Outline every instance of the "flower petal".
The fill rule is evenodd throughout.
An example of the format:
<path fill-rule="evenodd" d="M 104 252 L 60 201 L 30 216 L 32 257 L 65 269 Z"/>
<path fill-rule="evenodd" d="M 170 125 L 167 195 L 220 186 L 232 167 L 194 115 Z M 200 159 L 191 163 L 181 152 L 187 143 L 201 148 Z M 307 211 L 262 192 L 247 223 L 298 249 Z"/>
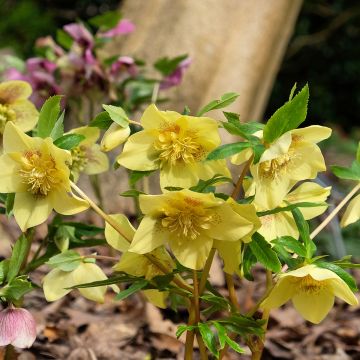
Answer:
<path fill-rule="evenodd" d="M 288 151 L 292 141 L 291 132 L 287 132 L 284 134 L 273 143 L 270 146 L 267 150 L 265 150 L 260 159 L 260 163 L 266 161 L 267 161 L 275 159 L 280 156 L 286 154 Z"/>
<path fill-rule="evenodd" d="M 108 244 L 117 250 L 123 252 L 127 251 L 130 245 L 130 242 L 117 232 L 111 225 L 106 222 L 105 225 L 105 237 Z M 126 216 L 122 214 L 113 214 L 109 216 L 114 219 L 119 225 L 127 239 L 133 239 L 135 233 L 135 229 L 131 224 Z"/>
<path fill-rule="evenodd" d="M 359 220 L 360 218 L 360 194 L 356 196 L 350 201 L 350 202 L 341 220 L 341 227 L 345 227 Z"/>
<path fill-rule="evenodd" d="M 7 81 L 0 83 L 0 103 L 9 104 L 21 99 L 27 99 L 31 95 L 32 91 L 30 84 L 24 81 L 18 80 L 10 80 L 12 81 Z"/>
<path fill-rule="evenodd" d="M 189 165 L 181 164 L 173 166 L 169 164 L 165 164 L 161 169 L 160 174 L 160 184 L 162 191 L 166 187 L 171 186 L 184 188 L 188 188 L 197 184 L 199 180 L 196 164 L 187 164 Z"/>
<path fill-rule="evenodd" d="M 36 140 L 27 135 L 16 126 L 15 126 L 13 122 L 7 122 L 4 132 L 3 139 L 3 145 L 5 153 L 16 152 L 22 152 L 30 149 L 36 144 Z"/>
<path fill-rule="evenodd" d="M 151 104 L 144 112 L 142 116 L 140 121 L 144 128 L 145 129 L 157 129 L 161 128 L 165 124 L 169 123 L 173 123 L 183 115 L 173 111 L 159 111 L 155 104 Z"/>
<path fill-rule="evenodd" d="M 195 239 L 181 239 L 175 235 L 171 235 L 169 242 L 172 251 L 177 259 L 182 265 L 191 269 L 198 270 L 202 269 L 205 264 L 207 258 L 209 254 L 213 244 L 213 240 L 209 237 L 205 236 L 199 236 Z"/>
<path fill-rule="evenodd" d="M 340 279 L 332 279 L 328 281 L 330 285 L 335 296 L 339 297 L 341 299 L 347 303 L 354 306 L 358 305 L 358 301 L 356 297 L 349 287 L 343 280 L 339 278 Z"/>
<path fill-rule="evenodd" d="M 11 158 L 8 154 L 0 155 L 0 169 L 2 169 L 0 173 L 0 193 L 26 192 L 26 185 L 22 182 L 22 178 L 18 175 L 19 168 L 19 164 Z"/>
<path fill-rule="evenodd" d="M 21 100 L 11 103 L 10 108 L 15 111 L 16 117 L 13 121 L 13 123 L 25 132 L 32 130 L 35 126 L 39 118 L 39 114 L 35 106 L 30 101 L 26 100 Z"/>
<path fill-rule="evenodd" d="M 213 247 L 217 249 L 219 254 L 222 259 L 224 263 L 224 267 L 223 268 L 224 272 L 229 273 L 227 274 L 232 274 L 236 273 L 240 275 L 240 265 L 242 261 L 241 246 L 241 241 L 234 242 L 230 241 L 219 241 L 215 240 Z"/>
<path fill-rule="evenodd" d="M 73 194 L 67 192 L 63 189 L 59 189 L 58 191 L 54 191 L 48 196 L 51 198 L 51 202 L 55 211 L 61 214 L 66 215 L 71 215 L 76 214 L 85 210 L 89 208 L 89 204 L 85 200 L 81 199 Z"/>
<path fill-rule="evenodd" d="M 110 151 L 123 143 L 127 140 L 129 136 L 131 131 L 129 127 L 124 128 L 117 124 L 118 123 L 113 123 L 109 128 L 104 134 L 102 138 L 100 146 L 101 146 L 101 150 L 106 152 Z"/>
<path fill-rule="evenodd" d="M 48 273 L 43 279 L 43 287 L 44 295 L 47 301 L 52 302 L 50 301 L 55 301 L 70 293 L 71 289 L 68 289 L 75 284 L 72 272 L 67 272 L 63 271 L 58 268 L 55 268 Z"/>
<path fill-rule="evenodd" d="M 169 294 L 170 293 L 165 291 L 161 292 L 156 289 L 150 289 L 142 291 L 145 297 L 146 297 L 149 302 L 158 307 L 164 309 L 167 307 L 166 304 L 166 300 Z"/>
<path fill-rule="evenodd" d="M 36 324 L 34 319 L 30 312 L 24 309 L 19 308 L 12 311 L 16 311 L 16 324 L 12 324 L 17 329 L 16 338 L 12 341 L 12 345 L 18 348 L 30 348 L 34 342 L 36 338 Z"/>
<path fill-rule="evenodd" d="M 107 171 L 109 167 L 109 160 L 106 154 L 104 153 L 100 150 L 100 146 L 98 144 L 94 144 L 89 148 L 88 148 L 86 152 L 88 160 L 87 164 L 84 170 L 85 173 L 89 175 L 98 174 L 102 173 Z"/>
<path fill-rule="evenodd" d="M 98 139 L 100 135 L 100 129 L 95 127 L 94 127 L 85 126 L 73 129 L 68 133 L 83 135 L 86 138 L 80 142 L 80 145 L 87 146 L 93 145 Z"/>
<path fill-rule="evenodd" d="M 307 141 L 308 142 L 317 143 L 330 137 L 332 132 L 332 129 L 327 127 L 317 125 L 313 125 L 308 127 L 291 130 L 291 134 L 301 138 L 301 140 Z"/>
<path fill-rule="evenodd" d="M 281 277 L 277 282 L 273 289 L 272 289 L 270 293 L 261 304 L 260 307 L 264 309 L 270 309 L 279 307 L 286 303 L 290 298 L 292 298 L 296 290 L 296 284 L 291 277 Z"/>

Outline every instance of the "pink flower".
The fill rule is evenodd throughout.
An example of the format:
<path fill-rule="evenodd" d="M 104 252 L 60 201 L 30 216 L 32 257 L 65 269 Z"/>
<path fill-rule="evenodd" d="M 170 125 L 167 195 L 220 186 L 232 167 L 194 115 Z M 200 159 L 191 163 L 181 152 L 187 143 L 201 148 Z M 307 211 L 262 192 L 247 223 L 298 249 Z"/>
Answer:
<path fill-rule="evenodd" d="M 105 32 L 99 34 L 99 37 L 107 38 L 111 38 L 116 36 L 130 33 L 134 31 L 135 30 L 135 26 L 130 20 L 124 19 L 123 19 L 113 28 Z"/>
<path fill-rule="evenodd" d="M 26 348 L 31 347 L 34 342 L 36 338 L 36 324 L 34 319 L 30 312 L 22 308 L 16 308 L 10 307 L 0 312 L 0 346 L 5 346 L 10 344 L 16 347 L 21 348 Z"/>
<path fill-rule="evenodd" d="M 110 73 L 112 76 L 116 76 L 120 73 L 125 70 L 127 72 L 132 76 L 136 76 L 137 72 L 137 68 L 134 59 L 130 57 L 126 56 L 121 56 L 113 63 L 112 64 L 110 69 Z"/>
<path fill-rule="evenodd" d="M 42 58 L 29 58 L 26 62 L 27 72 L 31 73 L 35 71 L 44 71 L 48 73 L 53 73 L 55 70 L 57 66 L 56 64 L 46 59 Z"/>
<path fill-rule="evenodd" d="M 92 34 L 88 31 L 84 25 L 75 23 L 71 23 L 71 24 L 66 25 L 62 28 L 76 41 L 74 42 L 78 43 L 81 47 L 86 48 L 92 48 L 94 44 L 94 40 Z"/>
<path fill-rule="evenodd" d="M 56 57 L 60 57 L 60 56 L 64 55 L 64 51 L 60 46 L 55 43 L 54 39 L 50 36 L 45 36 L 47 37 L 42 37 L 37 39 L 35 45 L 36 48 L 47 48 L 51 49 Z"/>
<path fill-rule="evenodd" d="M 191 58 L 187 58 L 182 61 L 179 64 L 175 70 L 170 74 L 163 79 L 160 83 L 160 89 L 166 89 L 180 84 L 184 75 L 185 71 L 190 65 L 192 62 Z"/>

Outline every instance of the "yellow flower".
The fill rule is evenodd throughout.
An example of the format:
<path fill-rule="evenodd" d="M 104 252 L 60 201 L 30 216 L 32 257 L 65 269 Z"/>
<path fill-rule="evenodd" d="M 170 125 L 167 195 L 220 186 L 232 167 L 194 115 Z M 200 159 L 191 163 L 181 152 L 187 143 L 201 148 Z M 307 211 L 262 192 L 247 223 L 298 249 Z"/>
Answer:
<path fill-rule="evenodd" d="M 126 251 L 130 248 L 130 243 L 125 239 L 110 225 L 106 222 L 105 229 L 105 237 L 108 243 L 114 248 L 124 253 L 121 257 L 120 261 L 113 267 L 114 270 L 124 272 L 130 275 L 140 277 L 144 276 L 148 281 L 157 276 L 164 275 L 164 273 L 145 256 Z M 143 293 L 151 303 L 161 308 L 165 308 L 166 304 L 165 301 L 168 295 L 168 292 L 161 292 L 155 289 L 143 290 Z M 135 230 L 129 221 L 127 217 L 121 214 L 109 215 L 116 220 L 127 238 L 132 240 L 135 234 Z M 164 247 L 160 247 L 149 253 L 168 268 L 169 270 L 175 268 L 175 264 L 170 256 L 167 252 Z"/>
<path fill-rule="evenodd" d="M 341 220 L 341 227 L 345 227 L 359 220 L 360 218 L 360 194 L 356 196 L 350 201 L 350 202 Z"/>
<path fill-rule="evenodd" d="M 330 128 L 315 125 L 304 128 L 292 130 L 284 134 L 266 149 L 260 159 L 259 163 L 251 166 L 251 171 L 256 187 L 255 202 L 262 204 L 268 209 L 275 208 L 285 196 L 290 186 L 298 181 L 306 179 L 312 179 L 316 177 L 318 172 L 326 170 L 324 159 L 319 148 L 316 143 L 329 137 L 331 133 Z"/>
<path fill-rule="evenodd" d="M 141 209 L 145 216 L 139 226 L 130 247 L 129 251 L 141 254 L 148 253 L 168 242 L 175 256 L 181 264 L 189 268 L 198 270 L 202 268 L 213 245 L 213 240 L 228 241 L 236 241 L 253 229 L 253 223 L 245 219 L 233 210 L 232 206 L 221 199 L 217 198 L 211 193 L 203 194 L 185 190 L 169 192 L 162 195 L 140 195 L 139 200 Z"/>
<path fill-rule="evenodd" d="M 260 221 L 256 214 L 256 210 L 254 204 L 240 204 L 236 203 L 233 199 L 230 198 L 226 201 L 231 205 L 232 209 L 244 219 L 244 225 L 250 223 L 253 225 L 251 230 L 245 226 L 239 228 L 238 237 L 239 235 L 239 241 L 234 242 L 230 241 L 221 241 L 215 240 L 213 245 L 217 250 L 224 263 L 224 272 L 231 274 L 236 273 L 240 274 L 240 265 L 242 261 L 242 255 L 243 243 L 247 243 L 251 241 L 251 236 L 258 230 L 261 225 Z"/>
<path fill-rule="evenodd" d="M 125 144 L 123 152 L 118 157 L 119 164 L 133 170 L 146 171 L 160 169 L 160 187 L 174 186 L 187 188 L 197 184 L 200 179 L 206 180 L 217 174 L 229 176 L 229 171 L 226 167 L 226 163 L 222 160 L 210 161 L 204 161 L 208 154 L 214 149 L 219 146 L 221 141 L 219 135 L 217 121 L 206 117 L 193 117 L 184 115 L 171 111 L 159 111 L 155 105 L 150 105 L 145 111 L 141 119 L 144 130 L 132 135 Z"/>
<path fill-rule="evenodd" d="M 291 236 L 295 238 L 299 238 L 299 233 L 295 221 L 291 212 L 289 210 L 280 212 L 259 217 L 262 225 L 258 231 L 266 240 L 270 241 L 282 236 Z M 277 205 L 274 207 L 285 207 L 289 205 L 304 202 L 311 202 L 318 203 L 325 202 L 330 193 L 331 187 L 324 188 L 317 184 L 312 182 L 304 182 L 294 190 L 287 194 L 283 200 Z M 325 206 L 307 207 L 299 207 L 300 211 L 306 220 L 309 220 L 322 214 L 327 208 L 326 204 Z M 258 211 L 263 211 L 268 210 L 264 204 L 257 203 L 255 199 L 254 204 Z"/>
<path fill-rule="evenodd" d="M 101 148 L 101 150 L 106 152 L 110 151 L 120 145 L 126 141 L 130 134 L 130 127 L 128 126 L 124 128 L 117 124 L 118 123 L 113 123 L 109 128 L 104 134 L 100 144 Z"/>
<path fill-rule="evenodd" d="M 67 272 L 57 268 L 50 271 L 43 279 L 43 288 L 45 297 L 47 301 L 55 301 L 66 295 L 72 291 L 71 287 L 82 284 L 98 281 L 106 280 L 107 277 L 99 266 L 93 263 L 81 263 L 75 270 Z M 107 286 L 99 286 L 97 287 L 82 288 L 78 289 L 83 296 L 87 299 L 102 303 L 104 302 L 104 296 Z"/>
<path fill-rule="evenodd" d="M 316 324 L 323 320 L 333 306 L 335 296 L 338 297 L 351 305 L 358 305 L 358 300 L 345 282 L 340 277 L 330 270 L 318 267 L 314 265 L 307 265 L 295 270 L 281 274 L 276 284 L 267 298 L 261 303 L 260 307 L 266 309 L 277 308 L 284 304 L 291 299 L 294 306 L 299 313 L 307 320 Z"/>
<path fill-rule="evenodd" d="M 77 128 L 70 131 L 69 133 L 84 135 L 85 139 L 81 141 L 79 145 L 72 149 L 71 148 L 71 152 L 72 162 L 70 168 L 75 181 L 77 181 L 79 177 L 80 173 L 84 173 L 88 175 L 92 175 L 101 173 L 107 171 L 109 167 L 109 161 L 106 155 L 100 150 L 100 146 L 96 142 L 100 135 L 100 129 L 93 127 L 88 127 L 84 126 L 84 127 Z"/>
<path fill-rule="evenodd" d="M 0 193 L 16 193 L 13 210 L 15 218 L 22 231 L 46 221 L 53 208 L 60 214 L 71 215 L 80 212 L 88 208 L 88 203 L 70 194 L 70 182 L 69 178 L 70 172 L 68 166 L 71 162 L 70 152 L 57 148 L 53 143 L 51 138 L 31 138 L 24 133 L 11 122 L 5 126 L 4 137 L 4 154 L 0 156 Z"/>
<path fill-rule="evenodd" d="M 38 121 L 38 112 L 33 104 L 28 99 L 32 92 L 31 86 L 26 82 L 17 80 L 15 81 L 7 81 L 0 84 L 0 133 L 4 133 L 5 126 L 8 122 L 12 122 L 25 132 L 33 129 Z"/>

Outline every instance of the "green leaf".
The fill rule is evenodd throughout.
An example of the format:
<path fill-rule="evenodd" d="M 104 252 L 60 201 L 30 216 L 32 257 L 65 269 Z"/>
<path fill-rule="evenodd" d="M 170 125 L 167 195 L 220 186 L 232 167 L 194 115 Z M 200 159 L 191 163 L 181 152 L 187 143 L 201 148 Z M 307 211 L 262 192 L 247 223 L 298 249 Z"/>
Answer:
<path fill-rule="evenodd" d="M 359 164 L 360 162 L 360 142 L 359 140 L 356 156 L 356 160 Z"/>
<path fill-rule="evenodd" d="M 19 277 L 14 279 L 10 282 L 4 287 L 0 290 L 0 297 L 4 296 L 9 302 L 14 302 L 19 300 L 27 293 L 31 291 L 35 288 L 33 284 L 29 281 L 27 280 L 27 276 L 21 276 Z"/>
<path fill-rule="evenodd" d="M 184 115 L 190 115 L 191 112 L 190 109 L 186 104 L 182 113 Z"/>
<path fill-rule="evenodd" d="M 251 146 L 251 144 L 247 142 L 237 142 L 235 143 L 222 145 L 211 152 L 208 155 L 206 160 L 215 160 L 224 159 L 238 153 Z"/>
<path fill-rule="evenodd" d="M 11 259 L 10 257 L 9 265 L 9 269 L 7 275 L 7 281 L 10 282 L 17 276 L 20 270 L 23 263 L 27 256 L 29 247 L 30 246 L 29 241 L 23 233 L 17 240 L 12 250 Z"/>
<path fill-rule="evenodd" d="M 106 286 L 114 284 L 129 282 L 133 282 L 134 283 L 139 282 L 144 280 L 144 278 L 136 277 L 126 274 L 121 274 L 123 275 L 114 276 L 110 278 L 103 280 L 80 284 L 75 285 L 69 288 L 70 289 L 89 288 L 93 287 Z"/>
<path fill-rule="evenodd" d="M 192 331 L 197 327 L 194 325 L 179 325 L 176 332 L 176 337 L 178 338 L 186 331 Z"/>
<path fill-rule="evenodd" d="M 352 255 L 348 255 L 346 256 L 345 256 L 341 259 L 334 261 L 333 260 L 333 265 L 334 264 L 341 267 L 342 268 L 360 268 L 360 264 L 356 263 L 354 263 L 351 261 Z"/>
<path fill-rule="evenodd" d="M 225 335 L 225 340 L 228 345 L 235 351 L 238 353 L 242 354 L 245 353 L 245 350 L 241 347 L 227 335 Z"/>
<path fill-rule="evenodd" d="M 93 236 L 104 233 L 104 228 L 98 227 L 93 225 L 85 224 L 77 222 L 64 222 L 60 225 L 65 225 L 70 226 L 75 228 L 75 235 L 78 236 Z"/>
<path fill-rule="evenodd" d="M 79 134 L 67 134 L 62 136 L 54 141 L 54 145 L 55 145 L 61 149 L 70 150 L 79 145 L 82 141 L 86 139 L 85 135 Z"/>
<path fill-rule="evenodd" d="M 46 263 L 48 265 L 54 268 L 58 268 L 63 271 L 70 272 L 74 270 L 80 265 L 82 261 L 82 257 L 78 253 L 73 250 L 68 250 L 61 253 L 50 258 Z"/>
<path fill-rule="evenodd" d="M 212 323 L 217 330 L 217 335 L 219 340 L 220 350 L 221 350 L 225 347 L 227 334 L 226 335 L 226 330 L 224 326 L 223 326 L 219 323 L 215 321 L 212 322 Z"/>
<path fill-rule="evenodd" d="M 90 24 L 105 31 L 115 27 L 121 19 L 122 18 L 122 14 L 118 11 L 109 11 L 91 18 L 88 21 Z"/>
<path fill-rule="evenodd" d="M 100 129 L 107 130 L 113 122 L 108 112 L 104 111 L 96 115 L 96 116 L 89 124 L 90 127 L 97 127 Z"/>
<path fill-rule="evenodd" d="M 263 236 L 258 233 L 254 233 L 252 237 L 252 241 L 248 244 L 252 252 L 260 263 L 264 265 L 267 269 L 271 270 L 276 273 L 281 270 L 281 264 L 275 251 L 272 250 L 270 244 L 265 240 Z"/>
<path fill-rule="evenodd" d="M 289 101 L 290 101 L 292 100 L 295 93 L 297 87 L 297 83 L 295 83 L 292 88 L 289 96 Z"/>
<path fill-rule="evenodd" d="M 203 301 L 213 304 L 215 304 L 220 308 L 226 310 L 230 309 L 231 308 L 231 304 L 223 297 L 222 296 L 218 296 L 211 294 L 205 294 L 200 297 Z"/>
<path fill-rule="evenodd" d="M 194 186 L 190 188 L 191 191 L 198 192 L 207 192 L 206 190 L 211 186 L 220 183 L 232 183 L 232 179 L 227 177 L 220 174 L 217 174 L 212 177 L 212 178 L 208 180 L 204 180 L 200 179 L 197 185 Z"/>
<path fill-rule="evenodd" d="M 236 113 L 230 112 L 226 112 L 224 111 L 223 113 L 226 118 L 230 124 L 236 125 L 240 124 L 240 115 Z"/>
<path fill-rule="evenodd" d="M 129 125 L 129 119 L 126 113 L 122 108 L 118 106 L 108 105 L 103 104 L 102 106 L 104 109 L 109 115 L 112 120 L 122 127 L 125 128 Z"/>
<path fill-rule="evenodd" d="M 353 292 L 357 292 L 358 290 L 356 283 L 353 277 L 347 272 L 339 266 L 333 263 L 324 262 L 319 261 L 314 263 L 319 267 L 327 269 L 333 272 L 339 276 L 350 288 Z"/>
<path fill-rule="evenodd" d="M 306 249 L 304 245 L 301 242 L 294 238 L 290 236 L 283 236 L 271 241 L 274 245 L 279 245 L 299 255 L 299 256 L 306 257 Z"/>
<path fill-rule="evenodd" d="M 159 71 L 162 75 L 167 76 L 174 72 L 180 63 L 188 57 L 187 53 L 173 58 L 165 57 L 164 57 L 158 60 L 154 63 L 154 68 Z"/>
<path fill-rule="evenodd" d="M 246 245 L 243 257 L 242 267 L 243 269 L 244 277 L 249 281 L 254 281 L 254 279 L 251 272 L 251 269 L 254 264 L 256 264 L 257 260 L 256 256 L 252 253 L 251 248 L 247 245 Z"/>
<path fill-rule="evenodd" d="M 38 127 L 37 132 L 37 136 L 44 138 L 49 137 L 58 119 L 60 112 L 60 104 L 62 96 L 58 95 L 55 95 L 46 100 L 41 109 L 39 116 Z"/>
<path fill-rule="evenodd" d="M 64 135 L 64 122 L 65 110 L 64 110 L 59 117 L 56 122 L 52 130 L 51 131 L 50 136 L 54 141 Z"/>
<path fill-rule="evenodd" d="M 61 29 L 57 29 L 56 35 L 56 39 L 57 43 L 63 47 L 64 49 L 69 50 L 71 47 L 73 43 L 73 39 L 72 38 L 68 33 Z"/>
<path fill-rule="evenodd" d="M 154 170 L 148 171 L 139 171 L 133 170 L 135 171 L 132 171 L 129 178 L 129 182 L 130 186 L 134 186 L 138 181 L 144 177 L 149 176 L 152 172 L 153 174 Z"/>
<path fill-rule="evenodd" d="M 258 123 L 243 123 L 245 124 L 238 123 L 222 122 L 223 127 L 227 130 L 230 134 L 239 136 L 250 141 L 255 144 L 260 144 L 261 140 L 257 137 L 252 134 L 262 129 L 257 125 L 261 125 Z"/>
<path fill-rule="evenodd" d="M 262 144 L 257 144 L 253 146 L 252 147 L 254 155 L 253 164 L 257 164 L 259 162 L 262 155 L 266 149 L 264 145 Z"/>
<path fill-rule="evenodd" d="M 202 108 L 197 114 L 199 117 L 208 112 L 212 110 L 224 108 L 232 103 L 238 98 L 239 94 L 232 92 L 228 93 L 223 94 L 219 100 L 214 100 L 209 103 Z"/>
<path fill-rule="evenodd" d="M 354 161 L 351 166 L 352 167 L 348 168 L 337 166 L 331 166 L 332 171 L 338 178 L 343 179 L 352 180 L 356 180 L 360 181 L 360 162 L 356 161 Z"/>
<path fill-rule="evenodd" d="M 5 205 L 6 210 L 6 214 L 9 218 L 12 215 L 14 203 L 15 195 L 15 193 L 11 193 L 7 194 Z"/>
<path fill-rule="evenodd" d="M 310 237 L 309 226 L 307 222 L 301 212 L 298 208 L 295 208 L 291 210 L 291 211 L 298 229 L 300 236 L 300 237 L 303 241 L 306 249 L 306 259 L 310 259 L 315 252 L 316 250 L 316 246 L 315 244 Z"/>
<path fill-rule="evenodd" d="M 146 194 L 143 192 L 135 189 L 131 189 L 129 190 L 128 190 L 120 194 L 120 196 L 127 197 L 133 197 L 135 198 L 142 194 Z"/>
<path fill-rule="evenodd" d="M 9 264 L 10 260 L 9 259 L 5 259 L 0 262 L 0 283 L 1 285 L 4 281 L 6 279 L 9 268 Z"/>
<path fill-rule="evenodd" d="M 254 320 L 253 318 L 245 316 L 238 314 L 233 314 L 226 318 L 220 319 L 216 321 L 221 323 L 227 330 L 242 336 L 247 336 L 250 334 L 254 334 L 260 336 L 265 332 L 262 327 L 265 321 L 263 320 Z"/>
<path fill-rule="evenodd" d="M 311 207 L 328 206 L 327 203 L 322 202 L 322 203 L 303 202 L 299 202 L 299 203 L 290 204 L 290 205 L 283 207 L 278 207 L 271 210 L 257 212 L 257 216 L 260 216 L 258 217 L 274 214 L 281 212 L 287 211 L 291 211 L 294 209 L 304 207 L 306 208 Z"/>
<path fill-rule="evenodd" d="M 125 290 L 120 291 L 117 295 L 116 294 L 115 300 L 122 300 L 137 292 L 146 287 L 149 283 L 147 280 L 143 279 L 139 281 L 134 283 L 128 288 Z"/>
<path fill-rule="evenodd" d="M 210 329 L 208 324 L 204 323 L 198 323 L 198 328 L 200 332 L 202 338 L 206 346 L 210 351 L 213 355 L 218 356 L 218 351 L 216 345 L 216 340 L 214 332 Z"/>
<path fill-rule="evenodd" d="M 263 137 L 265 142 L 269 144 L 273 143 L 277 139 L 283 134 L 289 131 L 298 127 L 301 123 L 305 121 L 307 113 L 307 109 L 309 96 L 309 90 L 308 85 L 305 85 L 301 91 L 297 95 L 287 102 L 274 113 L 268 121 L 264 128 Z"/>
<path fill-rule="evenodd" d="M 76 238 L 75 237 L 75 228 L 71 226 L 63 225 L 62 225 L 57 228 L 54 238 L 54 241 L 56 245 L 61 252 L 67 251 L 69 247 L 70 239 Z"/>

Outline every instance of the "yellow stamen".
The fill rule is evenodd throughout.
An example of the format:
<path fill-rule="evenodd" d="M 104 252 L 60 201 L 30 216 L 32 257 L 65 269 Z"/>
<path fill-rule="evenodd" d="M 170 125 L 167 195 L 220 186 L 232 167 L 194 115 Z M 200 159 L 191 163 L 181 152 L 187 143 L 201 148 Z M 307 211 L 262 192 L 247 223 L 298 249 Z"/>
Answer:
<path fill-rule="evenodd" d="M 309 294 L 316 294 L 320 292 L 323 288 L 325 286 L 325 282 L 324 281 L 320 281 L 313 279 L 309 274 L 301 279 L 298 285 L 298 292 L 303 292 Z"/>
<path fill-rule="evenodd" d="M 72 171 L 79 172 L 79 173 L 83 171 L 88 163 L 88 158 L 86 152 L 86 148 L 82 146 L 77 146 L 79 147 L 76 147 L 71 150 L 72 162 L 71 167 L 70 167 Z"/>
<path fill-rule="evenodd" d="M 15 111 L 8 106 L 3 104 L 0 104 L 0 133 L 3 133 L 4 131 L 5 126 L 8 121 L 13 121 L 14 119 L 15 121 L 16 115 Z"/>

